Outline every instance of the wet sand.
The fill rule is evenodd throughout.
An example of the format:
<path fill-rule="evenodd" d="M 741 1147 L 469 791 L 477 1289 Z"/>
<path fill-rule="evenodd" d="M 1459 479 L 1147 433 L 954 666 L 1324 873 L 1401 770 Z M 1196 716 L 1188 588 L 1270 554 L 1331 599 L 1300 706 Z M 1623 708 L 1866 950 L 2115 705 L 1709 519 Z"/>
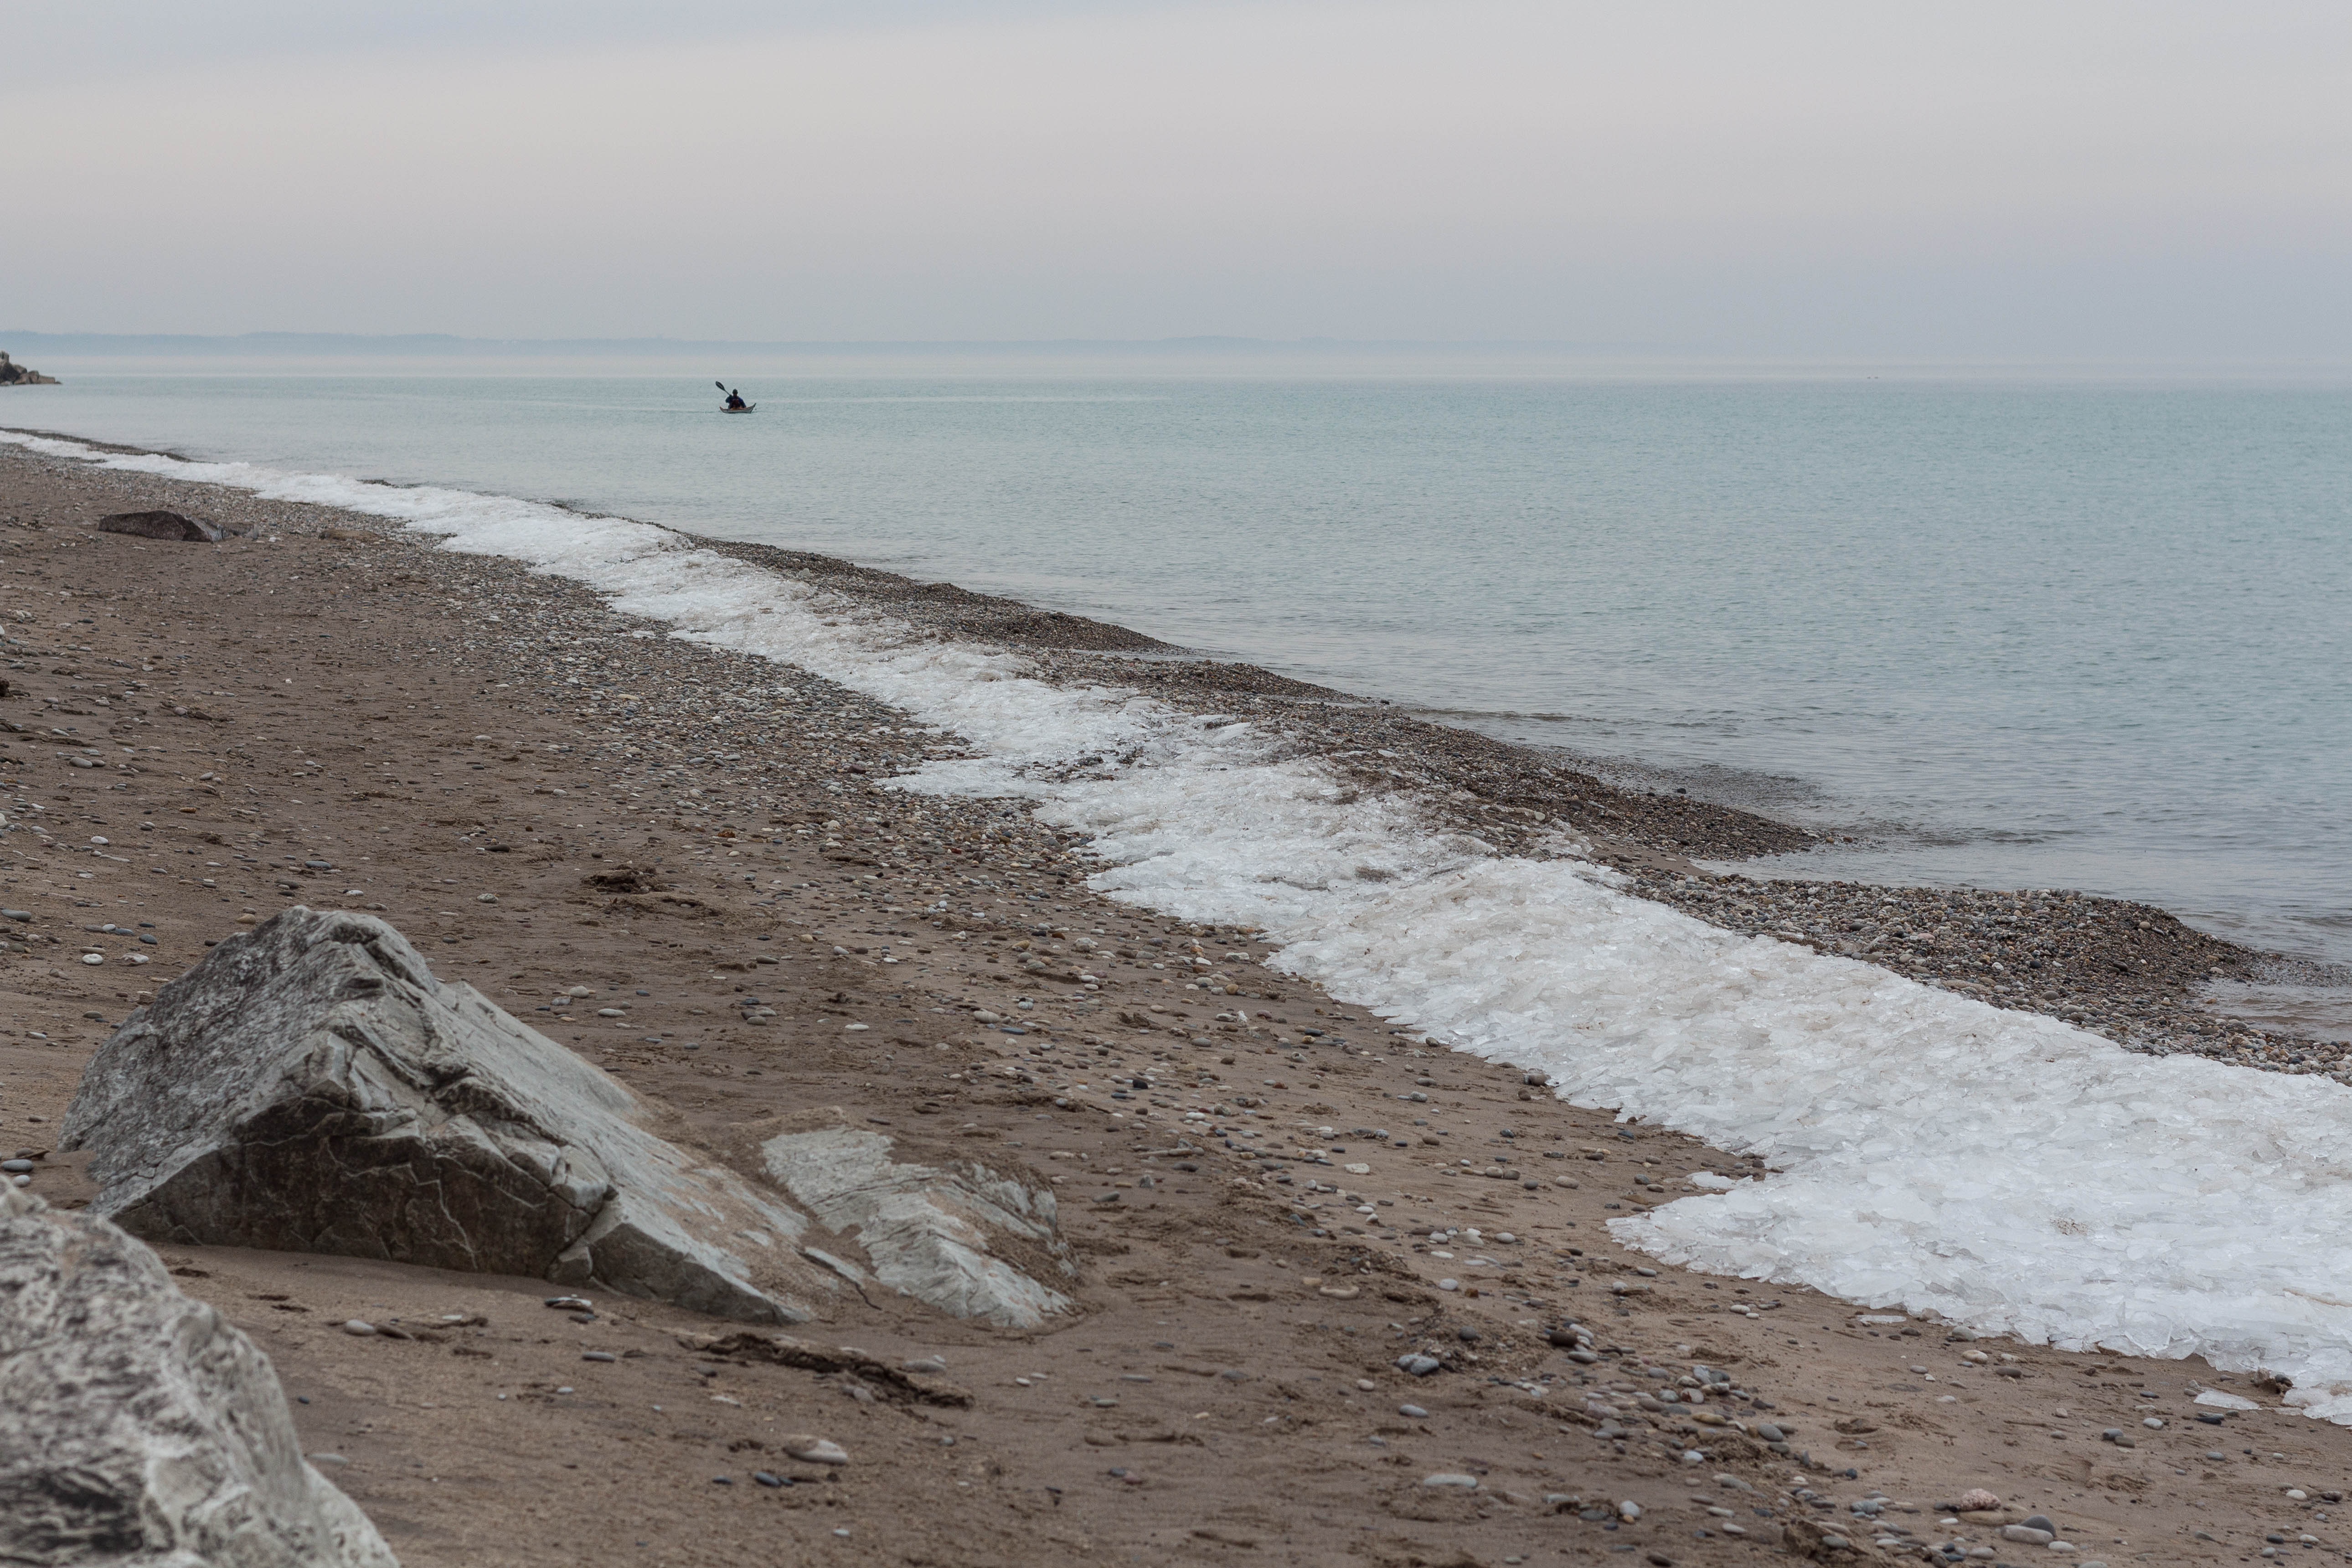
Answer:
<path fill-rule="evenodd" d="M 971 1405 L 903 1405 L 859 1377 L 713 1357 L 695 1337 L 727 1325 L 617 1298 L 584 1323 L 542 1306 L 544 1283 L 218 1248 L 166 1248 L 184 1284 L 256 1336 L 285 1378 L 306 1443 L 410 1563 L 1278 1562 L 1758 1562 L 1785 1551 L 1860 1562 L 1961 1538 L 2015 1563 L 2050 1554 L 1996 1536 L 2001 1523 L 2045 1513 L 2086 1562 L 2246 1560 L 2273 1534 L 2346 1550 L 2327 1516 L 2352 1479 L 2352 1434 L 2279 1408 L 2278 1389 L 2205 1367 L 1965 1340 L 1800 1290 L 1664 1268 L 1610 1243 L 1605 1223 L 1753 1166 L 1693 1140 L 1563 1104 L 1509 1068 L 1449 1054 L 1262 967 L 1254 933 L 1152 918 L 1090 893 L 1081 850 L 1011 803 L 905 796 L 873 781 L 954 741 L 803 672 L 693 646 L 509 563 L 435 552 L 368 519 L 0 450 L 10 830 L 0 837 L 0 1144 L 44 1152 L 83 1064 L 114 1022 L 227 931 L 294 903 L 376 909 L 454 975 L 677 1113 L 716 1157 L 745 1122 L 814 1108 L 1032 1166 L 1057 1187 L 1081 1311 L 1039 1333 L 991 1331 L 893 1300 L 851 1301 L 803 1336 L 897 1358 L 940 1354 Z M 1741 813 L 1615 790 L 1549 761 L 1252 670 L 1174 660 L 994 602 L 900 595 L 992 622 L 1055 674 L 1142 683 L 1172 700 L 1274 710 L 1305 750 L 1349 751 L 1365 788 L 1445 789 L 1490 844 L 1536 852 L 1554 822 L 1707 918 L 1835 943 L 1957 986 L 2026 949 L 2077 984 L 2016 1002 L 2170 1018 L 2199 973 L 2260 962 L 2134 908 L 2098 900 L 1882 902 L 1876 889 L 1800 915 L 1788 888 L 1694 876 L 1689 856 L 1787 847 L 1793 829 Z M 217 547 L 94 533 L 100 514 L 162 506 L 251 526 Z M 488 1320 L 431 1341 L 346 1337 L 343 1319 L 419 1321 L 456 1311 Z M 778 1455 L 785 1431 L 833 1436 L 853 1463 L 824 1473 Z M 46 1152 L 34 1186 L 54 1202 L 87 1201 L 77 1157 Z M 980 916 L 915 913 L 948 886 L 984 900 Z M 1939 1509 L 1981 1486 L 2003 1507 L 1962 1520 Z M 2256 1405 L 2200 1422 L 2198 1387 Z M 1547 1341 L 1569 1319 L 1591 1331 L 1584 1360 Z"/>

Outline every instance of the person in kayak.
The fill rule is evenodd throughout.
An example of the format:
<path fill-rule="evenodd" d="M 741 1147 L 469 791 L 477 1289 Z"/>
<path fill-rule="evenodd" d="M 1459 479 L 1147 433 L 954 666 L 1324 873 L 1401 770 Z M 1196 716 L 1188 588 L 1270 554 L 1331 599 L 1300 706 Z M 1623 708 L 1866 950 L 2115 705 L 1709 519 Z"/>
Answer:
<path fill-rule="evenodd" d="M 740 391 L 729 390 L 725 405 L 728 410 L 740 410 L 749 406 L 740 395 Z"/>

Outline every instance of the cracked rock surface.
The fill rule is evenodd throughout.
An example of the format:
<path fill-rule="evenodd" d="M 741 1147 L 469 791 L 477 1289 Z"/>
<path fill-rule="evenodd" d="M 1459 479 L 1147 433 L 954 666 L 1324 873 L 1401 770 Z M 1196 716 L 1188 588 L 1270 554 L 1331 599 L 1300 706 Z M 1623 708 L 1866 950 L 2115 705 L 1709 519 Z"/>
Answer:
<path fill-rule="evenodd" d="M 750 1321 L 801 1321 L 841 1287 L 836 1273 L 801 1254 L 806 1216 L 649 1130 L 654 1111 L 619 1081 L 513 1019 L 467 984 L 441 983 L 394 927 L 370 916 L 296 907 L 220 945 L 125 1022 L 97 1053 L 67 1113 L 65 1147 L 89 1149 L 99 1211 L 150 1240 L 367 1257 L 407 1264 L 590 1284 Z"/>
<path fill-rule="evenodd" d="M 958 1317 L 981 1319 L 1003 1327 L 1031 1328 L 1073 1309 L 1072 1300 L 1032 1277 L 1034 1273 L 1075 1278 L 1077 1270 L 1055 1227 L 1057 1206 L 1051 1188 L 967 1158 L 946 1157 L 928 1164 L 902 1158 L 894 1139 L 872 1131 L 838 1124 L 775 1134 L 759 1144 L 762 1169 L 825 1225 L 838 1231 L 856 1230 L 879 1282 Z"/>
<path fill-rule="evenodd" d="M 15 1188 L 0 1187 L 0 1562 L 55 1568 L 100 1563 L 121 1568 L 399 1568 L 395 1559 L 366 1516 L 303 1458 L 286 1399 L 268 1357 L 212 1307 L 182 1295 L 153 1252 L 96 1215 L 65 1214 Z"/>

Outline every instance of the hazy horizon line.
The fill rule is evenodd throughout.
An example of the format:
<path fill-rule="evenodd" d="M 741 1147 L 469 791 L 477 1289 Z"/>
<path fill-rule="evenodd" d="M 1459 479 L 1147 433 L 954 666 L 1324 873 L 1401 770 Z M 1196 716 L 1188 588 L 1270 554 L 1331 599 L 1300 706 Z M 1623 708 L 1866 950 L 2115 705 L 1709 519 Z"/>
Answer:
<path fill-rule="evenodd" d="M 24 363 L 29 353 L 89 357 L 294 357 L 362 354 L 415 357 L 479 357 L 761 353 L 781 356 L 929 354 L 1396 354 L 1465 353 L 1675 361 L 1749 365 L 1844 365 L 2241 367 L 2343 368 L 2350 362 L 2325 356 L 2052 356 L 1842 353 L 1772 354 L 1684 343 L 1530 339 L 1354 339 L 1316 335 L 1289 339 L 1208 333 L 1159 338 L 743 340 L 679 338 L 662 335 L 550 338 L 484 337 L 436 332 L 375 333 L 256 331 L 232 334 L 60 331 L 0 330 L 0 348 Z"/>

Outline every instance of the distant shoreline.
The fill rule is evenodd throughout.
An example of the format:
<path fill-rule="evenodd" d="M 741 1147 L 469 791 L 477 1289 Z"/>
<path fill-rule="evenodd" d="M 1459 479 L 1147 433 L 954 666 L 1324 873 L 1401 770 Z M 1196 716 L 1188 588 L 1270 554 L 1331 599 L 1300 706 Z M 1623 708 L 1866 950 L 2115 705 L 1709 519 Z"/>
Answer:
<path fill-rule="evenodd" d="M 1154 339 L 924 340 L 741 340 L 649 337 L 488 338 L 435 333 L 395 334 L 257 332 L 229 335 L 0 331 L 0 341 L 55 361 L 163 361 L 191 364 L 377 361 L 414 363 L 568 363 L 595 359 L 663 365 L 691 361 L 698 380 L 714 364 L 756 361 L 881 367 L 898 361 L 962 363 L 975 370 L 1087 366 L 1110 374 L 1212 366 L 1305 374 L 1321 366 L 1450 376 L 1486 374 L 1623 380 L 1852 380 L 2352 386 L 2352 361 L 2124 359 L 1989 360 L 1864 355 L 1794 356 L 1735 353 L 1693 345 L 1499 340 L 1287 340 L 1209 335 Z"/>

